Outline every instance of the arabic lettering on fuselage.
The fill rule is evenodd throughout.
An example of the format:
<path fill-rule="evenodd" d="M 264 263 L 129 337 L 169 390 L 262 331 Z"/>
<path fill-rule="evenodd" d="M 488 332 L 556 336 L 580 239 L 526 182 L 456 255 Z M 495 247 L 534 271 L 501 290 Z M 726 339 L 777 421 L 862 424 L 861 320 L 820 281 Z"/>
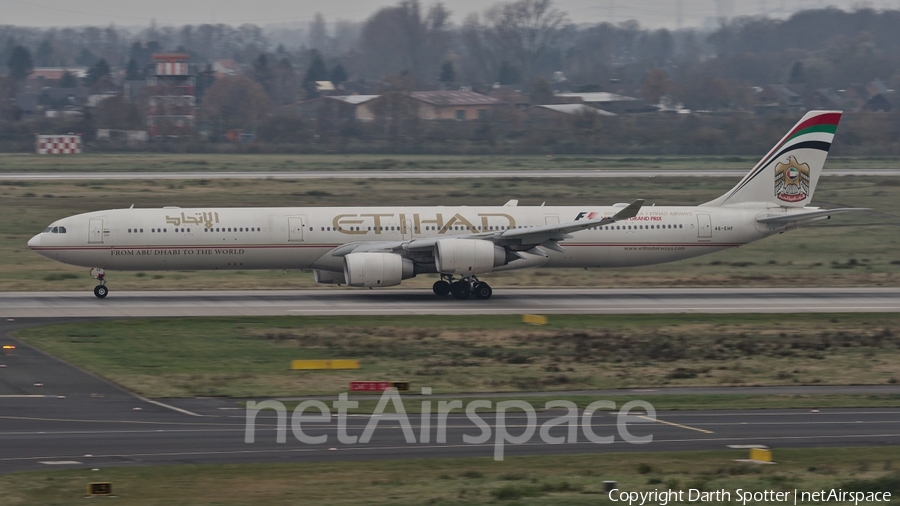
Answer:
<path fill-rule="evenodd" d="M 206 228 L 212 228 L 213 223 L 219 223 L 219 217 L 218 212 L 198 212 L 191 216 L 186 215 L 183 211 L 180 215 L 172 216 L 166 215 L 166 222 L 177 227 L 183 224 L 205 225 Z"/>
<path fill-rule="evenodd" d="M 445 220 L 443 212 L 430 215 L 416 213 L 409 214 L 403 213 L 398 214 L 388 213 L 373 213 L 351 214 L 337 214 L 332 220 L 332 229 L 345 234 L 365 234 L 372 231 L 376 234 L 381 234 L 385 229 L 384 223 L 393 222 L 392 218 L 399 217 L 399 231 L 404 234 L 409 233 L 411 228 L 417 233 L 426 229 L 422 227 L 431 227 L 441 235 L 456 226 L 466 230 L 498 230 L 506 228 L 514 228 L 516 224 L 515 218 L 505 213 L 478 213 L 476 220 L 471 220 L 457 213 Z"/>

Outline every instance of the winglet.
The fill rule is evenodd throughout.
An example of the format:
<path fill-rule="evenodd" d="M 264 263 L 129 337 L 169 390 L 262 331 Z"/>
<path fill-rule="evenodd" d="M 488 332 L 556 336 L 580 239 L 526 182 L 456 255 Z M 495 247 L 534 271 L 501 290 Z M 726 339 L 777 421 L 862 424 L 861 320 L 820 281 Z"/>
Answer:
<path fill-rule="evenodd" d="M 610 218 L 616 221 L 629 219 L 635 217 L 639 212 L 645 201 L 644 199 L 637 199 L 621 210 Z"/>

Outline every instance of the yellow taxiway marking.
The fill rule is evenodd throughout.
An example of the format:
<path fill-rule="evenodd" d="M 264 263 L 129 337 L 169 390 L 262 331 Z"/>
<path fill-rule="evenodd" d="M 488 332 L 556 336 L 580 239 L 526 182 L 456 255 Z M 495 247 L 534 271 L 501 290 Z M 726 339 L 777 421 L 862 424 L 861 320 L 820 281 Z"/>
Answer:
<path fill-rule="evenodd" d="M 711 434 L 714 432 L 707 430 L 698 428 L 667 421 L 661 420 L 657 418 L 652 418 L 641 414 L 638 418 L 654 422 L 676 427 L 699 432 L 707 434 Z"/>

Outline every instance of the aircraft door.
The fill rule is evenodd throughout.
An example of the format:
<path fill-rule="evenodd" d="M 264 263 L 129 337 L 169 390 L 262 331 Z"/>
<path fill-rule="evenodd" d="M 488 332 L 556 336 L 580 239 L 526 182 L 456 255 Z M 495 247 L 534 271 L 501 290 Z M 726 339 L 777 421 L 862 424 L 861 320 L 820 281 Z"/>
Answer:
<path fill-rule="evenodd" d="M 411 219 L 405 219 L 401 225 L 401 231 L 403 240 L 408 240 L 412 239 L 415 232 L 412 221 Z"/>
<path fill-rule="evenodd" d="M 88 243 L 96 244 L 103 243 L 103 219 L 89 219 L 89 232 Z"/>
<path fill-rule="evenodd" d="M 304 240 L 304 229 L 306 225 L 306 216 L 295 216 L 288 218 L 289 232 L 289 241 L 294 242 L 300 242 Z"/>
<path fill-rule="evenodd" d="M 545 215 L 545 224 L 548 225 L 552 225 L 559 224 L 559 216 L 557 215 Z"/>
<path fill-rule="evenodd" d="M 700 213 L 702 214 L 697 214 L 698 230 L 698 238 L 703 239 L 708 239 L 712 237 L 711 216 L 710 214 Z"/>

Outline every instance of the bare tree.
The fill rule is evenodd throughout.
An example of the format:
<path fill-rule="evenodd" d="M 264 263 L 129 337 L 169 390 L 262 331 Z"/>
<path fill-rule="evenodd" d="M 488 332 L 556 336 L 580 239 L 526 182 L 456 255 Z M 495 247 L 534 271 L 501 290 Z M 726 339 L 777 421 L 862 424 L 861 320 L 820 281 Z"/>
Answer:
<path fill-rule="evenodd" d="M 310 23 L 309 32 L 309 47 L 312 49 L 316 49 L 322 52 L 327 52 L 330 48 L 330 42 L 327 30 L 327 26 L 324 17 L 321 13 L 317 12 L 315 15 L 314 20 Z"/>
<path fill-rule="evenodd" d="M 418 0 L 404 0 L 398 6 L 381 9 L 367 20 L 363 28 L 360 43 L 364 65 L 363 72 L 370 78 L 378 78 L 391 74 L 408 74 L 420 83 L 433 82 L 438 75 L 437 71 L 450 45 L 449 22 L 450 12 L 439 2 L 429 9 L 427 15 L 423 16 Z"/>
<path fill-rule="evenodd" d="M 671 88 L 671 83 L 666 73 L 662 69 L 656 68 L 650 71 L 644 80 L 640 90 L 643 97 L 651 104 L 658 104 L 665 95 L 668 94 Z"/>
<path fill-rule="evenodd" d="M 481 23 L 478 14 L 473 13 L 467 16 L 460 31 L 460 37 L 461 45 L 465 52 L 465 58 L 462 64 L 462 73 L 466 81 L 471 82 L 491 83 L 497 81 L 498 63 L 491 44 L 487 36 L 487 28 Z"/>
<path fill-rule="evenodd" d="M 237 128 L 250 129 L 255 128 L 265 117 L 271 107 L 271 103 L 261 85 L 246 76 L 233 77 L 227 76 L 216 80 L 206 93 L 201 110 L 204 118 L 220 131 Z"/>
<path fill-rule="evenodd" d="M 540 73 L 549 53 L 554 49 L 561 35 L 562 29 L 568 22 L 566 14 L 552 7 L 552 0 L 519 0 L 514 2 L 497 5 L 488 10 L 485 16 L 490 25 L 490 37 L 496 49 L 504 60 L 511 61 L 520 68 L 525 82 L 534 82 Z"/>

